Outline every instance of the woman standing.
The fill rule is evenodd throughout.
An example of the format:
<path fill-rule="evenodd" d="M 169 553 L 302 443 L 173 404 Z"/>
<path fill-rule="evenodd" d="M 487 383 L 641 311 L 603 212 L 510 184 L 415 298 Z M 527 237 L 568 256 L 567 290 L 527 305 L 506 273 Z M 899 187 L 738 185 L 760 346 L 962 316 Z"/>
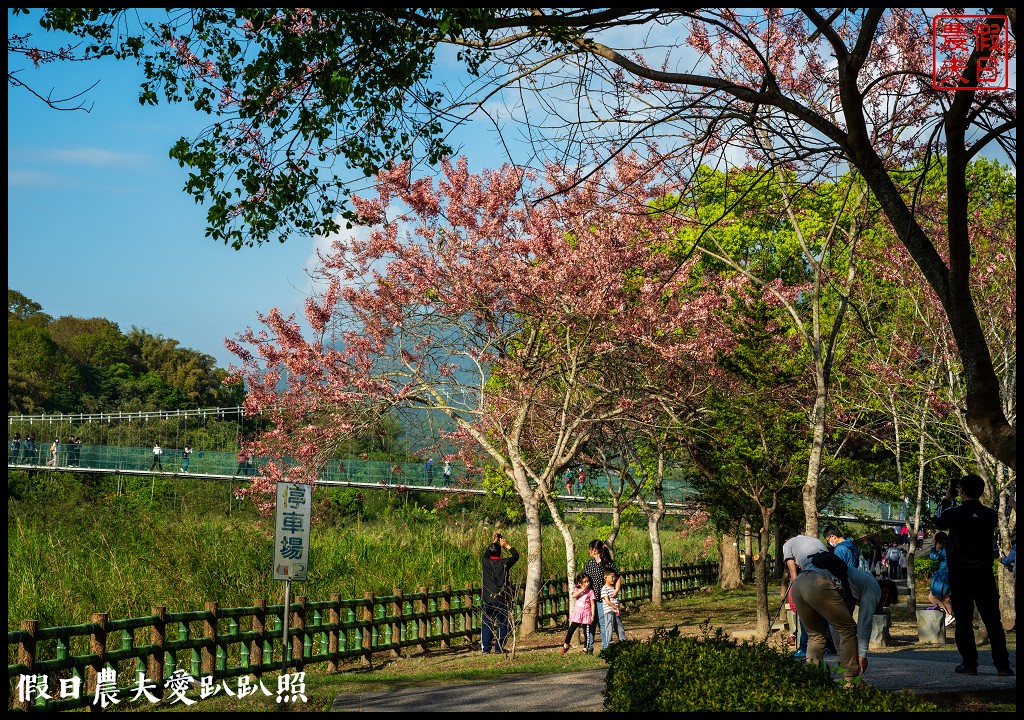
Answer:
<path fill-rule="evenodd" d="M 933 539 L 933 546 L 930 552 L 930 558 L 939 562 L 939 568 L 932 574 L 929 599 L 946 614 L 945 623 L 947 627 L 955 621 L 951 604 L 949 598 L 950 593 L 946 550 L 947 534 L 941 531 L 936 533 Z"/>
<path fill-rule="evenodd" d="M 590 578 L 591 588 L 604 586 L 604 573 L 608 570 L 619 572 L 612 558 L 611 551 L 603 541 L 594 538 L 588 545 L 590 558 L 582 571 Z M 593 628 L 600 628 L 602 649 L 608 647 L 610 643 L 610 628 L 606 626 L 603 609 L 601 605 L 601 600 L 598 596 L 595 600 L 597 604 Z M 616 583 L 616 594 L 621 587 L 621 577 Z M 595 633 L 590 633 L 592 638 Z"/>

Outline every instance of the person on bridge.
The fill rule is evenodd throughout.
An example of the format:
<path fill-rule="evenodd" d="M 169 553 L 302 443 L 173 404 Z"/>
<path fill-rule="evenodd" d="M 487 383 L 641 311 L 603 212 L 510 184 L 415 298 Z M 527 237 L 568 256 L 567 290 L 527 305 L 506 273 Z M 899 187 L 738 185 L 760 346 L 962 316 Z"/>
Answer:
<path fill-rule="evenodd" d="M 184 473 L 188 471 L 192 449 L 189 444 L 186 443 L 183 450 L 182 455 L 182 467 L 180 468 L 180 472 Z"/>
<path fill-rule="evenodd" d="M 947 556 L 951 606 L 955 617 L 955 644 L 963 660 L 954 670 L 957 674 L 976 675 L 979 661 L 973 624 L 975 605 L 989 636 L 992 660 L 999 676 L 1013 676 L 999 608 L 999 595 L 993 570 L 993 549 L 998 519 L 996 511 L 982 504 L 980 500 L 985 491 L 985 481 L 975 473 L 961 477 L 956 486 L 962 501 L 959 506 L 953 508 L 954 486 L 949 488 L 940 505 L 940 511 L 934 519 L 935 526 L 948 532 Z"/>
<path fill-rule="evenodd" d="M 433 482 L 433 471 L 434 461 L 431 456 L 425 463 L 425 467 L 426 483 L 432 486 Z"/>
<path fill-rule="evenodd" d="M 451 484 L 451 468 L 450 461 L 446 459 L 443 466 L 443 486 L 448 488 Z"/>
<path fill-rule="evenodd" d="M 53 467 L 57 467 L 58 463 L 58 456 L 60 448 L 60 438 L 55 438 L 50 448 L 51 458 L 48 464 L 52 465 Z"/>
<path fill-rule="evenodd" d="M 12 464 L 20 462 L 21 456 L 21 436 L 19 432 L 16 432 L 11 442 L 11 446 L 7 464 Z"/>
<path fill-rule="evenodd" d="M 492 651 L 492 642 L 499 652 L 504 652 L 510 627 L 511 614 L 515 599 L 515 588 L 510 579 L 510 569 L 519 559 L 519 552 L 510 545 L 501 533 L 495 533 L 494 540 L 485 549 L 482 560 L 482 599 L 483 603 L 481 636 L 482 652 L 489 655 Z M 509 551 L 507 559 L 502 557 L 502 549 Z"/>
<path fill-rule="evenodd" d="M 162 450 L 161 446 L 157 443 L 154 446 L 152 451 L 153 455 L 153 459 L 151 463 L 150 472 L 156 468 L 161 472 L 163 472 L 161 460 Z"/>

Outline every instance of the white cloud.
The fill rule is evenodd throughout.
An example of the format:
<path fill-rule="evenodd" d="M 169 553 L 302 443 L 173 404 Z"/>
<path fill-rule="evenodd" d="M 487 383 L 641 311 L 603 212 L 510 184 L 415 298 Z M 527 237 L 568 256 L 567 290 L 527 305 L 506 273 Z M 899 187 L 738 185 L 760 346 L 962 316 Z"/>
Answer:
<path fill-rule="evenodd" d="M 106 167 L 130 165 L 138 164 L 143 161 L 143 156 L 136 153 L 120 153 L 93 147 L 81 147 L 68 149 L 51 149 L 41 154 L 40 159 L 48 162 L 65 163 L 98 167 Z"/>
<path fill-rule="evenodd" d="M 62 180 L 60 176 L 52 173 L 29 170 L 13 170 L 9 168 L 8 173 L 8 187 L 52 187 L 62 184 Z"/>

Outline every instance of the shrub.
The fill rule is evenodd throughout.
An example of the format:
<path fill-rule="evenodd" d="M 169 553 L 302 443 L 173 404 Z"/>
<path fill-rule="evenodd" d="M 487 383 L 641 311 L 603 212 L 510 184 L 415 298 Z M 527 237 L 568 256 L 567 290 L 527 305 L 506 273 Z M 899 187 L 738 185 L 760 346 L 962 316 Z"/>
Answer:
<path fill-rule="evenodd" d="M 613 712 L 752 711 L 764 712 L 821 711 L 843 712 L 900 710 L 915 711 L 936 710 L 935 706 L 907 693 L 895 694 L 865 686 L 845 691 L 826 665 L 815 665 L 780 653 L 764 643 L 739 642 L 726 636 L 720 627 L 713 633 L 705 626 L 701 637 L 681 637 L 677 629 L 659 631 L 648 641 L 628 641 L 612 645 L 600 655 L 610 664 L 604 692 L 606 708 Z"/>

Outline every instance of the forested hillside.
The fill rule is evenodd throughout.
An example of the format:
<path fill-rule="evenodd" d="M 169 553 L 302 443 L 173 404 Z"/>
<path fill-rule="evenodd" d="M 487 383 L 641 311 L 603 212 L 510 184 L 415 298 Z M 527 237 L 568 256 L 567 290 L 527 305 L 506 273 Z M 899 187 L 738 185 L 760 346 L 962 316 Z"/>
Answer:
<path fill-rule="evenodd" d="M 241 385 L 225 386 L 222 382 L 227 372 L 216 366 L 214 357 L 189 348 L 180 347 L 178 341 L 133 326 L 126 333 L 115 323 L 105 318 L 51 317 L 40 304 L 9 287 L 8 334 L 8 391 L 9 413 L 29 414 L 52 413 L 87 413 L 206 407 L 240 405 L 244 395 Z"/>

